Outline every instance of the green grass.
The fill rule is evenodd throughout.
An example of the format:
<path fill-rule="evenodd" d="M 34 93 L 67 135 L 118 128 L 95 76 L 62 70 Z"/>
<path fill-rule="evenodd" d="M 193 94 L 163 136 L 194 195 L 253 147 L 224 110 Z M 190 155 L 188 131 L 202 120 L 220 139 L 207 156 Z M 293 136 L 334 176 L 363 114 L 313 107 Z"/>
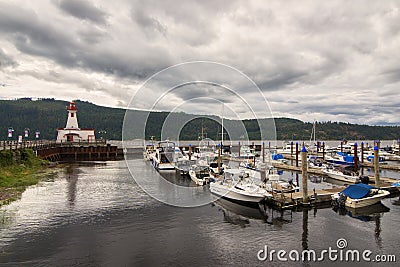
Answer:
<path fill-rule="evenodd" d="M 40 179 L 47 162 L 36 157 L 31 149 L 25 149 L 17 152 L 5 151 L 0 151 L 0 203 L 16 197 L 20 193 L 28 186 L 33 185 L 38 183 Z"/>

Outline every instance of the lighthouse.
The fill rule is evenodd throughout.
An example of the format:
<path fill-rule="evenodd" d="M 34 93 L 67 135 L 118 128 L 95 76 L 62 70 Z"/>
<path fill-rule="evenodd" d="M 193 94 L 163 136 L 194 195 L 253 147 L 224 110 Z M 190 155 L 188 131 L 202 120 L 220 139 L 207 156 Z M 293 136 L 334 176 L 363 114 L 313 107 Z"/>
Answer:
<path fill-rule="evenodd" d="M 77 108 L 75 102 L 71 101 L 66 108 L 68 114 L 66 126 L 65 128 L 58 128 L 57 131 L 58 132 L 57 137 L 57 142 L 79 142 L 83 141 L 92 142 L 96 140 L 95 137 L 94 129 L 90 128 L 79 128 L 77 116 L 78 109 Z"/>
<path fill-rule="evenodd" d="M 65 128 L 68 129 L 79 129 L 78 125 L 77 114 L 78 109 L 76 107 L 75 102 L 70 102 L 70 104 L 71 105 L 67 106 L 68 116 L 67 123 Z"/>

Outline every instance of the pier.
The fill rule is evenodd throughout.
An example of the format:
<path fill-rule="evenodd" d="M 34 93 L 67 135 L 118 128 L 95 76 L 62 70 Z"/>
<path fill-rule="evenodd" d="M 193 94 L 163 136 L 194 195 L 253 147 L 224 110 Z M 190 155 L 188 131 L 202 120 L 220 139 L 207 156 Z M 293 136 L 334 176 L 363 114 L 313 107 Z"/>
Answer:
<path fill-rule="evenodd" d="M 82 142 L 59 142 L 46 140 L 28 141 L 19 142 L 15 141 L 0 141 L 0 150 L 5 150 L 16 151 L 27 148 L 32 149 L 36 156 L 42 159 L 52 161 L 100 161 L 119 160 L 124 158 L 122 149 L 114 145 L 107 144 L 106 140 L 100 139 L 101 140 Z"/>

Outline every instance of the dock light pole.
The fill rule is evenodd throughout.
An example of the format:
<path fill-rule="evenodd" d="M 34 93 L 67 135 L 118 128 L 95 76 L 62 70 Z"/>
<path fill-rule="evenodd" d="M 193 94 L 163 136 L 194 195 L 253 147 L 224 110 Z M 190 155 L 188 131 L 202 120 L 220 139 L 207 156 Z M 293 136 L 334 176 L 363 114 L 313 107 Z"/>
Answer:
<path fill-rule="evenodd" d="M 356 141 L 354 144 L 354 171 L 357 172 L 358 172 L 358 145 Z"/>
<path fill-rule="evenodd" d="M 380 186 L 379 166 L 379 148 L 380 147 L 376 146 L 374 148 L 374 162 L 375 180 L 375 186 L 379 188 Z"/>
<path fill-rule="evenodd" d="M 303 204 L 308 203 L 308 190 L 307 181 L 308 176 L 307 172 L 308 168 L 307 157 L 307 150 L 304 145 L 301 151 L 302 161 L 302 182 L 303 200 Z"/>
<path fill-rule="evenodd" d="M 300 143 L 296 142 L 296 152 L 295 150 L 296 154 L 296 160 L 295 164 L 296 162 L 296 167 L 298 167 L 298 156 L 299 150 L 298 152 L 299 147 L 299 144 Z"/>
<path fill-rule="evenodd" d="M 24 131 L 24 137 L 26 138 L 30 137 L 29 136 L 30 129 L 29 128 L 25 128 Z"/>

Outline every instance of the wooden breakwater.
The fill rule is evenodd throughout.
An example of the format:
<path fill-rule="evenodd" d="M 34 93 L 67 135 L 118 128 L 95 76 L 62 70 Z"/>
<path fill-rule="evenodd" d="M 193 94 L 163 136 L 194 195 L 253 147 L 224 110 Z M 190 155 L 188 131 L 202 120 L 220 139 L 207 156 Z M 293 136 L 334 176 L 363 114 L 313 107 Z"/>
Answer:
<path fill-rule="evenodd" d="M 12 141 L 1 141 L 0 146 L 2 150 L 7 150 L 14 151 L 27 148 L 32 149 L 39 158 L 51 161 L 98 161 L 119 160 L 125 158 L 122 149 L 114 145 L 108 144 L 107 145 L 106 140 L 100 140 L 92 142 L 59 142 L 44 140 L 38 141 L 26 141 L 22 142 Z"/>

